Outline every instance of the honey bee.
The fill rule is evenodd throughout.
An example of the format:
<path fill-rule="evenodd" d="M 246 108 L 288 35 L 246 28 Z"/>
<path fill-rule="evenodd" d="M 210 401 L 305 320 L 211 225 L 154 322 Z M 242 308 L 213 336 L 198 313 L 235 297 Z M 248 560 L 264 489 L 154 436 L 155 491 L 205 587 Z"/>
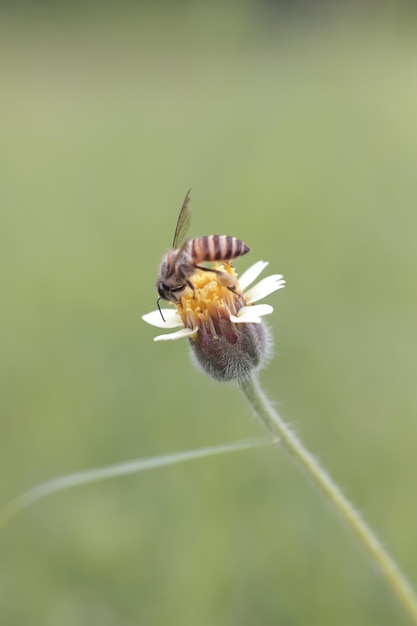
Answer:
<path fill-rule="evenodd" d="M 233 291 L 234 282 L 229 274 L 217 269 L 200 266 L 201 262 L 228 261 L 248 253 L 250 249 L 243 241 L 228 235 L 212 235 L 200 236 L 193 239 L 185 239 L 191 219 L 191 213 L 189 208 L 190 194 L 190 189 L 186 195 L 177 221 L 172 248 L 163 258 L 160 268 L 156 286 L 159 296 L 157 304 L 160 311 L 159 302 L 161 298 L 178 304 L 187 286 L 194 292 L 194 287 L 191 279 L 196 270 L 201 270 L 215 273 L 222 284 Z"/>

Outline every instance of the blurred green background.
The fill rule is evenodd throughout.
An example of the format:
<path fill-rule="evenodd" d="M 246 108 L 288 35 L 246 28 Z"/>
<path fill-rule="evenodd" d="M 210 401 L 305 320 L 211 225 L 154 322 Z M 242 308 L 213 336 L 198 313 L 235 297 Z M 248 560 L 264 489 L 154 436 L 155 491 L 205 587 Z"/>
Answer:
<path fill-rule="evenodd" d="M 417 202 L 417 26 L 412 4 L 386 3 L 330 8 L 323 3 L 232 2 L 228 3 L 144 3 L 1 5 L 0 46 L 2 95 L 0 100 L 1 454 L 0 500 L 2 504 L 36 483 L 65 473 L 131 459 L 262 435 L 263 430 L 233 385 L 218 385 L 191 367 L 185 342 L 153 344 L 154 331 L 139 316 L 155 308 L 154 284 L 160 258 L 171 242 L 176 219 L 187 188 L 192 187 L 193 224 L 190 235 L 226 232 L 248 241 L 253 253 L 236 264 L 241 271 L 260 258 L 287 278 L 287 288 L 269 297 L 277 354 L 261 378 L 285 417 L 357 505 L 417 586 L 416 538 L 417 340 Z M 252 625 L 405 625 L 409 621 L 353 537 L 282 451 L 268 448 L 200 461 L 67 491 L 39 502 L 9 525 L 0 536 L 0 620 L 9 626 Z"/>

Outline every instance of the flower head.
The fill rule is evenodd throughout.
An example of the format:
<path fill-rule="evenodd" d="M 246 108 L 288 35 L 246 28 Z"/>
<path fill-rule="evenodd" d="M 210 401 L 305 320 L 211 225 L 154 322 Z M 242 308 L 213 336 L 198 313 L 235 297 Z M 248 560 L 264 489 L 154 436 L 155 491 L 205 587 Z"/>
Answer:
<path fill-rule="evenodd" d="M 157 336 L 154 340 L 159 341 L 188 337 L 194 359 L 205 371 L 218 380 L 245 379 L 253 369 L 260 367 L 269 355 L 271 342 L 267 327 L 261 318 L 273 312 L 272 306 L 265 304 L 254 304 L 285 285 L 282 275 L 272 275 L 262 280 L 252 288 L 248 289 L 269 263 L 260 260 L 252 266 L 238 279 L 234 267 L 227 263 L 215 264 L 211 271 L 196 268 L 192 278 L 193 289 L 187 286 L 182 297 L 173 309 L 156 310 L 143 316 L 144 321 L 159 328 L 169 329 L 183 327 L 178 331 Z"/>

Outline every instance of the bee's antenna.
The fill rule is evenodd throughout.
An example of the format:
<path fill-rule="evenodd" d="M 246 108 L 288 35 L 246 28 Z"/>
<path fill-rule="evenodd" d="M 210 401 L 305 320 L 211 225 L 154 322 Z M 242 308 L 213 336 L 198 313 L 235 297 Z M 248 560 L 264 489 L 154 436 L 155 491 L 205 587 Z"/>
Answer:
<path fill-rule="evenodd" d="M 165 319 L 162 313 L 162 311 L 160 307 L 159 302 L 161 300 L 160 296 L 157 300 L 157 306 L 160 313 L 163 321 L 165 322 Z"/>

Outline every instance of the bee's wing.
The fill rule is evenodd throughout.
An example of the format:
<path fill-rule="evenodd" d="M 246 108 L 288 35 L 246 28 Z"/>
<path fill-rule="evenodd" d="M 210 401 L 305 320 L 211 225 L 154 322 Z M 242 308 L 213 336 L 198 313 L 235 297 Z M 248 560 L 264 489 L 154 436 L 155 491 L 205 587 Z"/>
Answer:
<path fill-rule="evenodd" d="M 185 237 L 189 227 L 191 219 L 191 211 L 189 207 L 190 195 L 191 188 L 189 189 L 186 195 L 178 218 L 175 231 L 173 242 L 173 248 L 176 249 L 184 243 Z"/>

